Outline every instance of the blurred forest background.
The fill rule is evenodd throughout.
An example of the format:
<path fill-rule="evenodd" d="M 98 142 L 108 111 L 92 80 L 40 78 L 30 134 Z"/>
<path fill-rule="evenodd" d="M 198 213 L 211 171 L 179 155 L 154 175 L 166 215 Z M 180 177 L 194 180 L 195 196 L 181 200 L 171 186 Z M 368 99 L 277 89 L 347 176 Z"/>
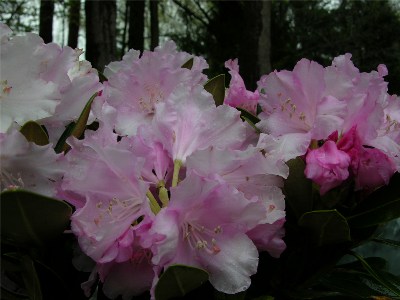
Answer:
<path fill-rule="evenodd" d="M 111 61 L 120 59 L 130 48 L 151 50 L 168 39 L 174 40 L 182 51 L 204 56 L 210 65 L 210 76 L 225 72 L 223 65 L 228 58 L 239 58 L 240 71 L 249 89 L 255 89 L 256 83 L 260 76 L 273 70 L 292 69 L 298 60 L 304 57 L 317 61 L 325 66 L 330 64 L 333 57 L 347 52 L 352 53 L 355 65 L 362 71 L 370 71 L 382 63 L 386 64 L 389 70 L 388 80 L 390 93 L 400 94 L 400 1 L 396 0 L 377 1 L 363 0 L 353 1 L 347 0 L 293 1 L 284 0 L 258 1 L 161 0 L 146 0 L 142 1 L 116 0 L 87 1 L 83 0 L 1 0 L 0 5 L 0 20 L 5 23 L 18 35 L 28 31 L 39 33 L 46 43 L 53 41 L 62 45 L 83 48 L 87 59 L 100 71 Z"/>

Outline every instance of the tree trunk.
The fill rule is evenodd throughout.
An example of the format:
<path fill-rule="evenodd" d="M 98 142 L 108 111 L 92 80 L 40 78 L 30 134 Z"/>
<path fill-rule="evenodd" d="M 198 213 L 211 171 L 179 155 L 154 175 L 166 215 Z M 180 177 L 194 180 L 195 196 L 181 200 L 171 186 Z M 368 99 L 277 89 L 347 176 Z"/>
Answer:
<path fill-rule="evenodd" d="M 144 0 L 134 1 L 126 0 L 129 1 L 129 12 L 130 13 L 129 20 L 129 32 L 128 47 L 137 50 L 143 51 L 144 47 L 144 12 L 145 4 Z"/>
<path fill-rule="evenodd" d="M 93 67 L 101 71 L 104 69 L 105 65 L 116 59 L 116 0 L 108 0 L 106 1 L 85 1 L 86 27 L 86 59 L 91 62 Z"/>
<path fill-rule="evenodd" d="M 122 58 L 127 51 L 126 52 L 127 42 L 127 32 L 129 20 L 129 2 L 127 1 L 125 1 L 124 21 L 124 24 L 122 36 L 122 43 L 120 56 L 122 60 Z"/>
<path fill-rule="evenodd" d="M 267 0 L 262 2 L 261 16 L 261 21 L 262 27 L 259 39 L 258 48 L 258 60 L 260 75 L 263 75 L 271 72 L 271 13 L 271 0 Z"/>
<path fill-rule="evenodd" d="M 240 71 L 248 89 L 253 90 L 257 87 L 256 83 L 260 77 L 260 69 L 258 57 L 259 41 L 262 23 L 261 22 L 261 11 L 263 3 L 262 1 L 242 1 L 243 17 L 243 22 L 237 22 L 237 27 L 242 27 L 243 33 L 242 37 L 238 40 L 239 56 L 238 56 L 240 67 Z"/>
<path fill-rule="evenodd" d="M 53 17 L 54 13 L 54 1 L 52 0 L 41 0 L 40 3 L 40 14 L 39 35 L 41 36 L 45 43 L 49 43 L 52 42 Z"/>
<path fill-rule="evenodd" d="M 152 50 L 159 45 L 159 30 L 158 11 L 158 0 L 150 0 L 150 8 L 151 28 L 151 50 Z"/>
<path fill-rule="evenodd" d="M 80 0 L 69 0 L 69 18 L 68 39 L 68 45 L 72 48 L 77 48 L 78 44 L 79 31 L 80 23 L 80 7 L 81 3 Z"/>

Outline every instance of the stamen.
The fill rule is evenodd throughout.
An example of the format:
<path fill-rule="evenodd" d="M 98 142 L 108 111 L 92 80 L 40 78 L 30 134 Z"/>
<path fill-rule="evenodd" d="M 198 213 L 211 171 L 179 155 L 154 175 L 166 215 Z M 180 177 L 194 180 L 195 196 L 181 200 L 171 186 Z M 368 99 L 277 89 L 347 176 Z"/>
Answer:
<path fill-rule="evenodd" d="M 164 95 L 160 88 L 158 84 L 152 83 L 148 83 L 144 84 L 144 93 L 145 95 L 139 98 L 138 102 L 143 112 L 145 112 L 149 114 L 153 114 L 155 110 L 155 105 L 160 102 L 164 99 Z"/>
<path fill-rule="evenodd" d="M 187 241 L 189 245 L 192 249 L 200 251 L 204 251 L 209 254 L 218 254 L 221 250 L 217 244 L 217 239 L 216 241 L 215 235 L 221 233 L 223 229 L 219 225 L 212 230 L 204 226 L 194 223 L 185 223 L 182 225 L 183 233 L 183 238 Z"/>

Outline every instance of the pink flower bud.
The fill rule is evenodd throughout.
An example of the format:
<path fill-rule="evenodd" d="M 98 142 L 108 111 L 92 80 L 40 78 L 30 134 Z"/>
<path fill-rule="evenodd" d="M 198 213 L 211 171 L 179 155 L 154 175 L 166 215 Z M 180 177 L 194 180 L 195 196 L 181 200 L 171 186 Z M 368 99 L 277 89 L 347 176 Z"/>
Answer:
<path fill-rule="evenodd" d="M 337 148 L 335 142 L 328 140 L 320 148 L 308 151 L 306 158 L 306 164 L 305 174 L 307 178 L 311 179 L 316 183 L 320 185 L 320 194 L 322 195 L 331 189 L 341 184 L 349 175 L 348 169 L 350 162 L 350 156 Z"/>

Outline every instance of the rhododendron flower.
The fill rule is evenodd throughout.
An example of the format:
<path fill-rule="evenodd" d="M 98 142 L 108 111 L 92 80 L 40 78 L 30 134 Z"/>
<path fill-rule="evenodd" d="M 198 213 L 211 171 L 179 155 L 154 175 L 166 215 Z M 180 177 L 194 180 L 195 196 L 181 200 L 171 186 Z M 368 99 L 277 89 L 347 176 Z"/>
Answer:
<path fill-rule="evenodd" d="M 306 163 L 305 174 L 307 178 L 311 179 L 316 183 L 320 185 L 320 194 L 323 195 L 329 190 L 339 185 L 348 178 L 349 174 L 348 168 L 351 160 L 349 155 L 345 152 L 338 149 L 335 142 L 328 139 L 321 148 L 309 150 L 306 157 Z"/>
<path fill-rule="evenodd" d="M 122 295 L 122 299 L 127 300 L 131 299 L 133 296 L 137 296 L 150 289 L 155 275 L 153 269 L 151 262 L 151 252 L 147 249 L 142 248 L 135 242 L 130 245 L 131 249 L 132 247 L 130 259 L 119 263 L 113 262 L 97 265 L 97 271 L 99 274 L 100 279 L 103 283 L 103 291 L 106 296 L 112 299 L 116 298 L 120 295 Z"/>
<path fill-rule="evenodd" d="M 394 95 L 392 96 L 388 96 L 384 104 L 384 119 L 380 127 L 377 132 L 377 137 L 367 143 L 369 145 L 378 149 L 382 151 L 392 160 L 396 167 L 397 171 L 400 171 L 400 97 Z"/>
<path fill-rule="evenodd" d="M 225 67 L 229 69 L 229 72 L 231 76 L 230 84 L 224 100 L 224 103 L 233 107 L 237 107 L 245 109 L 253 114 L 257 114 L 257 107 L 258 101 L 260 96 L 258 91 L 253 92 L 246 90 L 244 82 L 242 78 L 239 74 L 239 69 L 238 60 L 237 59 L 233 60 L 229 60 L 225 62 Z"/>
<path fill-rule="evenodd" d="M 63 169 L 60 164 L 61 155 L 57 155 L 53 150 L 51 145 L 40 146 L 28 141 L 19 131 L 13 130 L 8 134 L 0 133 L 0 170 L 1 174 L 0 179 L 0 191 L 18 188 L 31 191 L 40 194 L 52 197 L 55 195 L 55 183 L 60 180 L 63 174 Z"/>
<path fill-rule="evenodd" d="M 83 52 L 78 49 L 74 50 L 67 46 L 62 48 L 54 43 L 44 44 L 42 39 L 36 34 L 29 33 L 25 36 L 15 37 L 10 40 L 2 39 L 1 66 L 0 82 L 2 91 L 1 112 L 1 132 L 5 132 L 15 122 L 21 125 L 30 120 L 34 120 L 46 125 L 51 141 L 55 142 L 60 137 L 65 125 L 78 118 L 86 103 L 93 94 L 101 90 L 102 86 L 99 82 L 97 74 L 88 61 L 79 61 L 79 57 Z"/>
<path fill-rule="evenodd" d="M 258 125 L 265 133 L 270 134 L 275 138 L 279 138 L 286 140 L 284 135 L 291 134 L 290 139 L 296 139 L 296 148 L 304 150 L 304 155 L 312 139 L 324 139 L 332 132 L 337 129 L 342 125 L 345 112 L 346 104 L 333 95 L 325 94 L 326 84 L 324 80 L 324 68 L 315 62 L 303 59 L 296 64 L 293 72 L 285 71 L 276 71 L 262 77 L 258 84 L 259 89 L 264 91 L 260 96 L 260 103 L 264 112 L 260 114 L 261 121 Z M 294 155 L 298 155 L 297 151 L 293 151 L 293 146 L 286 149 Z M 296 156 L 288 155 L 283 155 L 287 160 Z M 277 147 L 280 147 L 280 143 L 277 143 Z"/>
<path fill-rule="evenodd" d="M 44 46 L 43 41 L 39 36 L 32 33 L 29 33 L 22 37 L 15 37 L 10 40 L 3 38 L 1 42 L 1 46 L 0 63 L 1 67 L 0 78 L 0 98 L 1 112 L 0 132 L 6 132 L 15 121 L 21 126 L 26 122 L 30 120 L 39 120 L 52 115 L 60 99 L 60 95 L 55 83 L 45 81 L 40 76 L 41 65 L 46 54 L 46 50 Z"/>
<path fill-rule="evenodd" d="M 189 54 L 176 51 L 176 45 L 172 42 L 167 42 L 164 46 L 156 48 L 154 52 L 145 51 L 139 59 L 138 51 L 130 51 L 123 58 L 121 63 L 115 62 L 110 64 L 110 67 L 106 67 L 105 75 L 108 76 L 108 81 L 104 83 L 105 88 L 103 94 L 104 110 L 108 105 L 116 109 L 116 115 L 112 121 L 115 125 L 116 131 L 122 135 L 132 135 L 136 133 L 138 127 L 143 124 L 149 124 L 153 117 L 157 103 L 164 102 L 177 87 L 182 85 L 190 89 L 191 86 L 204 83 L 206 76 L 200 72 L 208 66 L 203 58 L 194 57 L 193 67 L 189 70 L 181 66 L 192 57 Z"/>
<path fill-rule="evenodd" d="M 271 224 L 267 223 L 259 225 L 247 232 L 247 234 L 252 240 L 256 246 L 259 251 L 267 251 L 272 257 L 279 258 L 282 253 L 286 248 L 286 244 L 283 240 L 285 233 L 284 225 L 285 221 L 285 218 L 281 218 Z"/>
<path fill-rule="evenodd" d="M 132 148 L 136 156 L 139 157 L 144 158 L 145 162 L 144 166 L 142 169 L 142 176 L 144 180 L 154 184 L 155 185 L 166 183 L 172 176 L 173 166 L 173 161 L 168 151 L 166 151 L 161 143 L 156 141 L 153 132 L 152 127 L 142 126 L 139 127 L 137 135 L 133 139 L 132 144 Z"/>
<path fill-rule="evenodd" d="M 348 153 L 351 158 L 351 167 L 352 173 L 355 178 L 356 190 L 363 189 L 372 190 L 385 184 L 389 183 L 390 178 L 396 170 L 396 167 L 392 159 L 389 158 L 385 153 L 378 149 L 365 147 L 363 145 L 356 126 L 355 126 L 338 141 L 338 148 Z"/>
<path fill-rule="evenodd" d="M 271 160 L 267 157 L 264 157 L 258 148 L 250 147 L 244 151 L 227 149 L 219 149 L 211 147 L 204 150 L 200 150 L 193 153 L 187 160 L 187 173 L 194 172 L 202 177 L 206 177 L 224 183 L 228 183 L 242 192 L 250 199 L 254 196 L 261 194 L 265 187 L 276 186 L 283 186 L 283 178 L 286 178 L 288 174 L 288 167 L 280 161 L 275 160 Z"/>
<path fill-rule="evenodd" d="M 258 140 L 257 147 L 265 150 L 266 154 L 270 159 L 281 160 L 286 162 L 293 158 L 304 155 L 307 151 L 309 144 L 305 143 L 304 144 L 304 140 L 310 140 L 310 133 L 304 134 L 290 133 L 286 134 L 276 137 L 270 134 L 261 133 Z"/>
<path fill-rule="evenodd" d="M 192 173 L 175 188 L 171 188 L 171 200 L 168 206 L 160 211 L 155 217 L 146 239 L 154 239 L 151 248 L 153 255 L 152 263 L 165 268 L 173 264 L 184 264 L 202 268 L 209 272 L 209 279 L 211 283 L 217 290 L 231 294 L 246 290 L 250 284 L 250 276 L 256 272 L 258 263 L 258 252 L 255 246 L 245 233 L 256 226 L 264 215 L 261 202 L 251 202 L 244 198 L 243 194 L 225 184 L 220 184 L 214 181 L 209 181 Z"/>
<path fill-rule="evenodd" d="M 78 237 L 79 243 L 83 251 L 97 262 L 103 263 L 113 261 L 123 261 L 129 259 L 131 243 L 133 239 L 132 224 L 140 217 L 150 212 L 146 196 L 148 185 L 139 178 L 144 161 L 139 159 L 130 151 L 130 144 L 123 141 L 117 142 L 117 135 L 100 128 L 96 133 L 87 132 L 84 141 L 72 139 L 69 142 L 72 148 L 66 157 L 69 164 L 64 176 L 63 182 L 60 189 L 60 195 L 78 208 L 72 217 L 72 230 Z"/>
<path fill-rule="evenodd" d="M 214 102 L 210 94 L 206 92 L 202 86 L 199 85 L 190 90 L 186 89 L 182 86 L 173 93 L 170 96 L 165 103 L 160 103 L 157 108 L 153 123 L 156 137 L 163 145 L 165 149 L 169 152 L 174 160 L 185 162 L 187 157 L 196 150 L 206 149 L 210 146 L 235 149 L 241 147 L 243 141 L 246 137 L 246 131 L 245 126 L 240 118 L 240 112 L 233 108 L 223 105 L 216 107 Z"/>

